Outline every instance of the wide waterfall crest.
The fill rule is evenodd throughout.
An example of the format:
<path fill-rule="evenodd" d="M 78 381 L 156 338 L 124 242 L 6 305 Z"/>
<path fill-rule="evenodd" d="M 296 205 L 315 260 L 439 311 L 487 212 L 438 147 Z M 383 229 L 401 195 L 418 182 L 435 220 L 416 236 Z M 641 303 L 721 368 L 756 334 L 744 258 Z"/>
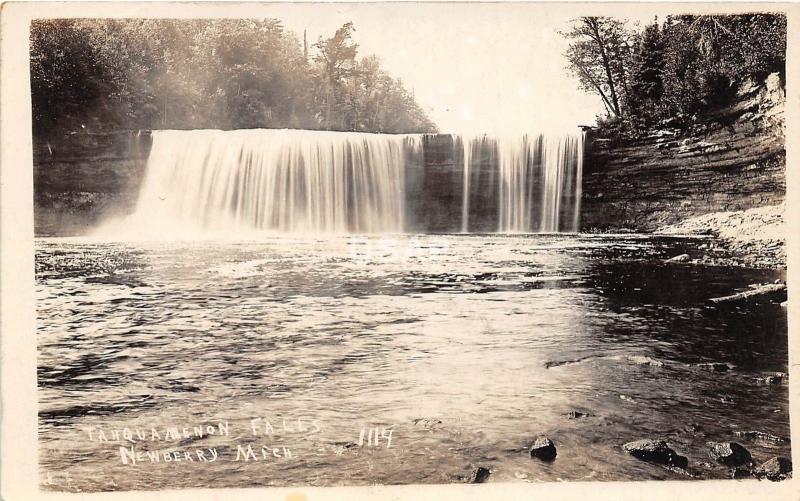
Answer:
<path fill-rule="evenodd" d="M 416 155 L 420 148 L 419 136 L 296 130 L 208 130 L 181 131 L 169 130 L 154 132 L 152 147 L 134 218 L 140 222 L 168 220 L 200 230 L 235 232 L 258 230 L 302 233 L 399 232 L 404 231 L 405 173 L 406 155 Z"/>
<path fill-rule="evenodd" d="M 429 231 L 425 221 L 448 216 L 452 207 L 456 220 L 440 230 L 454 232 L 495 231 L 503 233 L 576 232 L 579 226 L 584 134 L 530 134 L 514 136 L 463 135 L 441 136 L 376 134 L 326 131 L 253 129 L 249 130 L 154 130 L 145 174 L 134 212 L 123 220 L 112 221 L 100 228 L 98 234 L 126 234 L 136 237 L 174 238 L 184 235 L 222 235 L 241 236 L 254 232 L 313 233 L 388 233 Z M 460 201 L 443 193 L 437 209 L 426 209 L 424 197 L 439 197 L 439 190 L 446 190 L 448 181 L 461 192 Z M 449 159 L 437 146 L 452 139 L 453 150 Z"/>

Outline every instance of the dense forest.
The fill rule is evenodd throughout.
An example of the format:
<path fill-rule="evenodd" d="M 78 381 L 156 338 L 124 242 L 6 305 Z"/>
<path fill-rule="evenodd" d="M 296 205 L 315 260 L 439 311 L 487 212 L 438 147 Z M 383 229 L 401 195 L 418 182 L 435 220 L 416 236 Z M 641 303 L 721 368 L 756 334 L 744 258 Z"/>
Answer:
<path fill-rule="evenodd" d="M 351 39 L 355 27 L 348 22 L 327 39 L 321 38 L 310 47 L 275 19 L 246 20 L 61 19 L 32 22 L 31 31 L 31 83 L 34 132 L 39 138 L 78 130 L 109 131 L 124 129 L 267 128 L 298 128 L 396 133 L 409 132 L 431 132 L 437 129 L 402 83 L 382 70 L 377 56 L 359 57 L 357 44 Z"/>
<path fill-rule="evenodd" d="M 767 74 L 778 72 L 785 87 L 786 17 L 778 14 L 748 14 L 744 15 L 696 15 L 670 16 L 643 27 L 629 27 L 625 21 L 607 17 L 583 17 L 575 20 L 569 31 L 562 33 L 570 42 L 566 55 L 571 72 L 578 78 L 583 89 L 598 95 L 606 109 L 606 116 L 597 118 L 602 132 L 634 135 L 651 127 L 668 125 L 685 126 L 695 121 L 700 112 L 728 102 L 743 83 L 749 80 L 761 81 Z"/>
<path fill-rule="evenodd" d="M 382 132 L 432 132 L 437 129 L 401 82 L 384 72 L 376 55 L 361 57 L 352 36 L 356 28 L 348 22 L 328 38 L 321 38 L 309 45 L 275 19 L 249 20 L 64 19 L 35 21 L 31 25 L 31 82 L 34 133 L 41 137 L 79 130 L 102 131 L 125 129 L 194 128 L 295 128 Z M 785 81 L 786 17 L 778 14 L 750 14 L 742 15 L 673 15 L 641 27 L 610 17 L 579 17 L 563 35 L 568 39 L 567 64 L 584 90 L 595 93 L 605 106 L 606 116 L 598 117 L 598 125 L 606 131 L 633 134 L 657 125 L 687 126 L 707 108 L 722 104 L 732 97 L 742 83 L 777 71 Z"/>

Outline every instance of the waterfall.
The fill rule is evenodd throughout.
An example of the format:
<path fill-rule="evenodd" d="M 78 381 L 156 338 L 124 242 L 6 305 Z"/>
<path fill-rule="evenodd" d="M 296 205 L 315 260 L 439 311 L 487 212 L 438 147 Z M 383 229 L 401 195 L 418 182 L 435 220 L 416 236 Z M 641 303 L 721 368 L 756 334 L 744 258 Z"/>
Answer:
<path fill-rule="evenodd" d="M 351 232 L 400 232 L 404 230 L 405 179 L 404 174 L 406 155 L 415 155 L 422 145 L 419 136 L 389 135 L 296 130 L 199 130 L 189 131 L 165 130 L 154 132 L 151 152 L 133 221 L 142 224 L 169 221 L 177 228 L 190 228 L 202 231 L 221 231 L 274 230 L 284 232 L 336 233 Z"/>
<path fill-rule="evenodd" d="M 527 232 L 532 231 L 545 232 L 578 231 L 583 155 L 583 133 L 578 134 L 551 136 L 540 135 L 501 140 L 498 144 L 500 178 L 500 211 L 499 232 Z"/>
<path fill-rule="evenodd" d="M 579 220 L 583 162 L 584 133 L 555 135 L 533 134 L 489 138 L 483 136 L 459 138 L 464 146 L 462 214 L 462 231 L 467 231 L 470 212 L 470 198 L 481 186 L 473 187 L 476 149 L 486 154 L 487 149 L 493 149 L 499 178 L 497 191 L 498 203 L 497 231 L 502 233 L 579 231 Z"/>
<path fill-rule="evenodd" d="M 170 130 L 154 131 L 145 174 L 134 212 L 121 221 L 108 222 L 96 232 L 100 234 L 167 237 L 222 234 L 241 235 L 250 232 L 276 231 L 292 233 L 377 233 L 442 231 L 447 232 L 493 231 L 511 233 L 578 231 L 579 223 L 583 154 L 583 134 L 496 136 L 395 135 L 321 131 L 256 129 L 252 130 Z M 444 144 L 452 144 L 452 151 L 442 150 Z"/>
<path fill-rule="evenodd" d="M 463 178 L 462 201 L 462 213 L 461 232 L 466 234 L 469 230 L 469 208 L 470 194 L 471 154 L 472 142 L 470 138 L 462 138 L 463 154 Z"/>

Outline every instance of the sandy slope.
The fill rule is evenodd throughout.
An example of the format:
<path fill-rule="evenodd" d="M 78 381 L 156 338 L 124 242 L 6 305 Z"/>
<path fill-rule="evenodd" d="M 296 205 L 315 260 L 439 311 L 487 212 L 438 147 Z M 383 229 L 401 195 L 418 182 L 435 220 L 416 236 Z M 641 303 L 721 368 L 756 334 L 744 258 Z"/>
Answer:
<path fill-rule="evenodd" d="M 743 211 L 713 213 L 688 219 L 676 224 L 660 228 L 657 233 L 677 235 L 693 235 L 700 234 L 717 236 L 718 240 L 709 250 L 720 249 L 726 251 L 724 258 L 718 255 L 708 255 L 700 257 L 699 262 L 715 264 L 731 264 L 764 268 L 784 268 L 786 263 L 785 250 L 785 225 L 784 221 L 785 203 L 780 205 L 760 207 Z"/>

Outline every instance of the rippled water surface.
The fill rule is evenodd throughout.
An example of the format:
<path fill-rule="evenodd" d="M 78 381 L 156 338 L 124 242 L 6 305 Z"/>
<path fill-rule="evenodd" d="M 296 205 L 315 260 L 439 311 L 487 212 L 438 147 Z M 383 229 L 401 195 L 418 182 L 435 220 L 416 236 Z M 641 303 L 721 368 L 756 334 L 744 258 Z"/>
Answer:
<path fill-rule="evenodd" d="M 782 273 L 663 262 L 681 252 L 695 253 L 702 241 L 633 236 L 430 236 L 298 238 L 273 237 L 237 242 L 114 243 L 68 239 L 37 240 L 40 458 L 45 488 L 76 491 L 274 485 L 343 485 L 463 482 L 477 465 L 491 469 L 490 481 L 616 480 L 693 478 L 627 456 L 619 445 L 640 438 L 663 438 L 689 461 L 694 478 L 726 478 L 730 472 L 707 459 L 707 440 L 737 440 L 759 461 L 789 453 L 789 443 L 738 438 L 733 432 L 755 430 L 788 438 L 788 386 L 761 383 L 758 378 L 787 369 L 786 310 L 772 302 L 744 308 L 708 306 L 705 300 L 782 277 Z M 550 464 L 530 458 L 526 448 L 542 433 L 558 446 L 558 458 Z M 592 414 L 582 419 L 567 419 L 572 409 Z M 255 456 L 243 461 L 249 444 Z"/>

